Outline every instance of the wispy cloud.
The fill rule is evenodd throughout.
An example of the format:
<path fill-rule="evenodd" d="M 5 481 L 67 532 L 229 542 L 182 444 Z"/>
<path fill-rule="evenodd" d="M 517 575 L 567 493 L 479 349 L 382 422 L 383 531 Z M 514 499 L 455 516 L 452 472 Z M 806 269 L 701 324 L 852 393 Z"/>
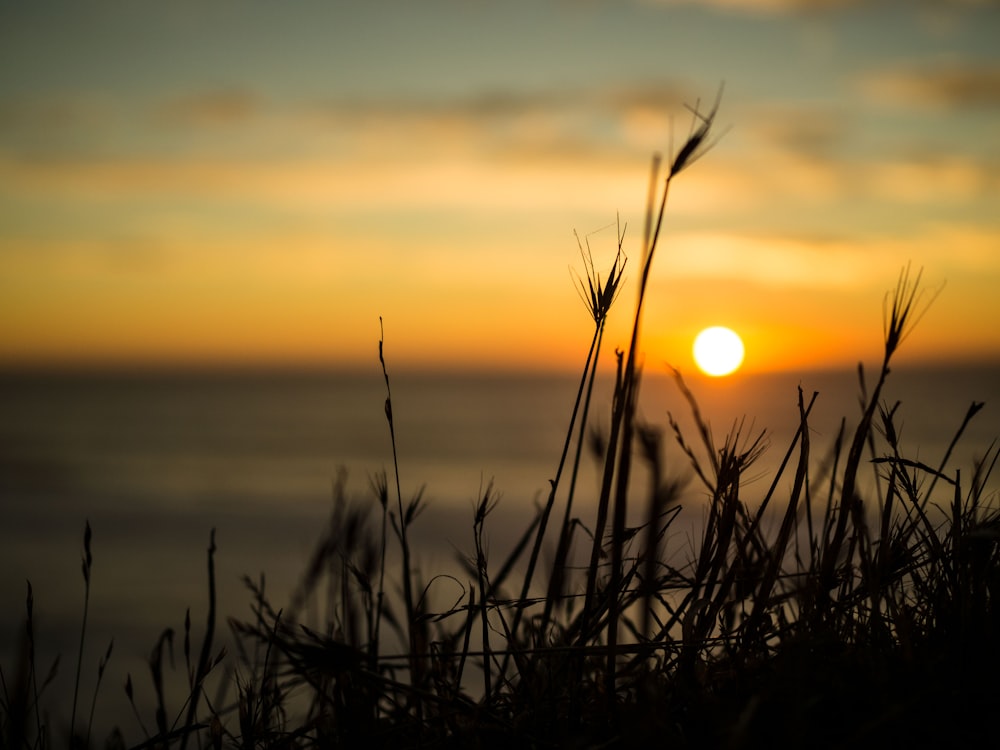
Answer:
<path fill-rule="evenodd" d="M 872 199 L 890 202 L 931 205 L 960 203 L 992 196 L 1000 199 L 1000 166 L 953 156 L 933 156 L 895 161 L 883 161 L 866 165 L 860 169 L 863 176 L 858 182 Z"/>
<path fill-rule="evenodd" d="M 861 4 L 861 0 L 649 0 L 658 5 L 705 5 L 729 10 L 756 13 L 772 13 L 797 10 L 822 10 L 852 7 Z"/>
<path fill-rule="evenodd" d="M 545 211 L 574 205 L 606 209 L 617 204 L 614 194 L 634 193 L 636 176 L 633 172 L 601 170 L 596 175 L 583 164 L 572 170 L 551 170 L 544 164 L 515 163 L 505 167 L 460 159 L 428 160 L 406 164 L 329 161 L 296 161 L 288 162 L 161 159 L 136 160 L 70 161 L 0 161 L 0 176 L 6 184 L 0 191 L 12 191 L 27 197 L 93 202 L 113 201 L 125 206 L 134 200 L 238 202 L 268 206 L 272 209 L 292 212 L 377 210 L 464 209 Z"/>
<path fill-rule="evenodd" d="M 696 103 L 697 95 L 692 87 L 672 78 L 582 88 L 495 89 L 450 96 L 350 96 L 280 102 L 246 89 L 207 90 L 167 100 L 156 105 L 151 116 L 158 125 L 175 126 L 195 136 L 199 130 L 270 128 L 272 135 L 283 131 L 294 144 L 310 143 L 340 151 L 395 159 L 410 153 L 470 153 L 501 158 L 579 158 L 585 154 L 611 156 L 636 149 L 649 150 L 651 140 L 667 141 L 670 115 L 685 112 L 684 105 Z"/>
<path fill-rule="evenodd" d="M 406 119 L 445 118 L 479 121 L 493 121 L 545 114 L 554 115 L 583 111 L 605 115 L 636 109 L 653 108 L 666 111 L 675 110 L 688 101 L 693 103 L 691 87 L 676 80 L 663 79 L 583 88 L 549 88 L 534 90 L 489 90 L 464 96 L 378 99 L 374 98 L 337 98 L 306 106 L 340 119 L 402 118 Z"/>
<path fill-rule="evenodd" d="M 278 103 L 250 89 L 232 88 L 199 91 L 165 100 L 156 105 L 154 116 L 181 125 L 241 124 L 255 117 L 283 118 L 289 122 L 303 122 L 355 127 L 387 122 L 407 126 L 429 122 L 438 124 L 458 122 L 483 126 L 537 117 L 626 117 L 637 112 L 652 111 L 667 113 L 679 111 L 687 104 L 694 104 L 697 95 L 692 87 L 676 80 L 663 79 L 583 88 L 548 88 L 533 90 L 498 88 L 451 96 L 346 96 Z"/>
<path fill-rule="evenodd" d="M 898 0 L 642 0 L 650 3 L 667 6 L 690 5 L 708 6 L 731 11 L 759 14 L 770 14 L 791 12 L 806 13 L 845 10 L 856 8 L 870 8 L 882 6 L 899 6 Z M 1000 4 L 995 0 L 909 0 L 907 4 L 915 6 L 914 9 L 928 8 L 949 9 L 957 11 L 996 7 Z"/>
<path fill-rule="evenodd" d="M 259 96 L 246 89 L 230 88 L 196 93 L 169 100 L 159 107 L 158 112 L 165 122 L 194 126 L 238 125 L 247 122 L 261 111 L 262 103 Z"/>
<path fill-rule="evenodd" d="M 773 149 L 811 159 L 827 159 L 845 145 L 854 133 L 854 118 L 842 107 L 801 104 L 777 104 L 755 108 L 749 115 L 749 119 L 744 129 L 765 148 Z"/>
<path fill-rule="evenodd" d="M 25 96 L 0 97 L 0 157 L 5 153 L 29 154 L 44 157 L 85 153 L 120 132 L 121 112 L 110 97 L 90 92 L 59 93 Z"/>
<path fill-rule="evenodd" d="M 864 95 L 874 102 L 911 107 L 954 110 L 971 109 L 1000 108 L 1000 65 L 994 62 L 978 64 L 967 62 L 948 62 L 935 65 L 924 64 L 874 71 L 863 76 L 859 81 L 859 86 Z"/>
<path fill-rule="evenodd" d="M 33 149 L 0 148 L 0 169 L 9 190 L 87 200 L 107 199 L 128 201 L 139 196 L 254 201 L 303 210 L 318 206 L 358 207 L 441 206 L 472 208 L 545 210 L 570 204 L 620 206 L 623 194 L 631 197 L 652 151 L 669 147 L 671 117 L 695 100 L 680 82 L 663 80 L 637 84 L 515 93 L 496 92 L 462 97 L 379 99 L 340 98 L 324 101 L 276 102 L 247 89 L 208 90 L 160 101 L 145 111 L 146 123 L 156 125 L 154 140 L 144 130 L 134 142 L 122 137 L 108 155 L 98 133 L 83 133 L 72 152 L 37 158 Z M 169 139 L 161 133 L 165 128 L 179 131 Z M 202 136 L 214 138 L 206 148 Z"/>
<path fill-rule="evenodd" d="M 682 233 L 670 240 L 675 251 L 670 270 L 671 276 L 690 279 L 735 279 L 767 287 L 832 288 L 846 289 L 883 286 L 908 262 L 933 269 L 934 277 L 940 279 L 950 274 L 1000 278 L 1000 258 L 994 250 L 1000 243 L 1000 231 L 973 225 L 941 222 L 904 234 L 832 236 L 779 233 L 732 233 L 708 231 Z"/>

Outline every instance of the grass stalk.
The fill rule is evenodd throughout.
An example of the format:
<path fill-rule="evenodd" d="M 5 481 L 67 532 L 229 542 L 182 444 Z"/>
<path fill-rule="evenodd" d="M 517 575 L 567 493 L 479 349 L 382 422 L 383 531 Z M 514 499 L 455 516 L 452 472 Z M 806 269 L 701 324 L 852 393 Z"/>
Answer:
<path fill-rule="evenodd" d="M 194 682 L 188 701 L 188 709 L 180 741 L 180 749 L 185 750 L 190 734 L 190 730 L 195 724 L 196 717 L 204 682 L 211 668 L 210 662 L 216 621 L 215 540 L 215 529 L 213 528 L 210 535 L 210 541 L 207 553 L 207 569 L 209 593 L 208 609 L 205 634 L 200 651 L 196 669 Z"/>
<path fill-rule="evenodd" d="M 380 319 L 379 359 L 386 387 L 385 414 L 389 428 L 399 517 L 396 529 L 402 551 L 402 580 L 406 612 L 407 634 L 411 658 L 411 676 L 414 686 L 422 686 L 423 678 L 422 660 L 419 654 L 423 649 L 419 648 L 412 578 L 411 554 L 408 536 L 408 526 L 418 512 L 419 496 L 413 500 L 405 511 L 402 502 L 400 477 L 392 405 L 391 388 L 384 355 L 384 332 L 381 316 Z"/>
<path fill-rule="evenodd" d="M 890 372 L 890 363 L 901 342 L 907 337 L 915 324 L 926 310 L 926 306 L 922 310 L 915 308 L 922 295 L 920 285 L 921 271 L 911 283 L 908 265 L 900 274 L 890 304 L 887 297 L 884 318 L 884 355 L 878 378 L 856 429 L 848 452 L 841 486 L 840 503 L 833 535 L 825 547 L 820 575 L 820 596 L 826 597 L 829 591 L 835 587 L 835 572 L 845 540 L 848 520 L 854 512 L 854 506 L 858 499 L 856 495 L 856 482 L 863 449 L 869 437 L 875 412 L 878 406 L 881 393 Z"/>
<path fill-rule="evenodd" d="M 754 599 L 754 605 L 745 627 L 746 637 L 751 641 L 755 640 L 762 625 L 765 610 L 773 606 L 771 598 L 773 588 L 778 578 L 779 571 L 785 558 L 785 554 L 798 514 L 799 501 L 808 471 L 810 441 L 807 417 L 808 411 L 805 405 L 801 386 L 798 390 L 798 406 L 800 418 L 800 424 L 797 434 L 800 447 L 799 458 L 789 498 L 777 537 L 769 552 L 767 566 Z M 763 507 L 758 514 L 757 519 L 762 517 Z"/>
<path fill-rule="evenodd" d="M 386 559 L 388 536 L 388 493 L 387 480 L 383 471 L 380 477 L 372 480 L 372 486 L 381 508 L 381 529 L 379 537 L 379 562 L 377 591 L 374 604 L 374 615 L 369 647 L 369 669 L 376 670 L 378 655 L 380 651 L 380 631 L 384 602 Z"/>
<path fill-rule="evenodd" d="M 84 551 L 82 561 L 82 571 L 85 585 L 84 596 L 84 604 L 76 668 L 70 724 L 70 733 L 71 741 L 75 742 L 76 716 L 86 631 L 89 608 L 90 580 L 93 560 L 91 549 L 92 532 L 88 520 L 85 525 L 84 540 Z"/>
<path fill-rule="evenodd" d="M 110 642 L 105 654 L 99 662 L 96 682 L 89 713 L 87 729 L 85 739 L 84 747 L 89 748 L 95 713 L 98 693 L 105 670 L 110 659 L 114 643 L 113 638 Z"/>
<path fill-rule="evenodd" d="M 672 161 L 664 182 L 658 210 L 654 214 L 655 188 L 658 178 L 659 158 L 653 157 L 645 224 L 642 270 L 632 328 L 623 374 L 616 382 L 612 420 L 598 504 L 598 513 L 588 572 L 583 614 L 584 633 L 588 632 L 588 617 L 593 619 L 599 562 L 604 546 L 604 532 L 611 501 L 612 486 L 616 485 L 611 545 L 611 580 L 605 595 L 609 607 L 607 660 L 605 678 L 605 692 L 610 714 L 615 703 L 615 689 L 617 634 L 619 614 L 618 599 L 622 578 L 621 570 L 629 475 L 632 457 L 631 448 L 640 375 L 637 367 L 638 349 L 643 308 L 650 274 L 664 217 L 672 179 L 699 158 L 715 118 L 722 92 L 721 88 L 715 106 L 707 115 L 702 115 L 696 107 L 692 110 L 697 124 L 684 145 Z"/>
<path fill-rule="evenodd" d="M 579 409 L 584 395 L 587 378 L 592 362 L 596 360 L 595 352 L 600 336 L 600 327 L 594 334 L 587 356 L 583 372 L 574 403 L 567 432 L 555 476 L 549 483 L 550 487 L 546 503 L 542 509 L 522 585 L 520 596 L 522 600 L 528 597 L 535 569 L 544 539 L 549 517 L 554 504 L 559 483 L 572 440 L 573 432 Z M 513 623 L 513 630 L 516 635 L 522 616 L 522 609 L 515 612 Z"/>
<path fill-rule="evenodd" d="M 577 235 L 577 241 L 587 280 L 586 284 L 578 278 L 580 295 L 594 323 L 594 331 L 581 376 L 555 476 L 550 482 L 550 491 L 542 513 L 521 591 L 521 599 L 527 598 L 548 522 L 573 438 L 575 424 L 582 405 L 581 432 L 586 423 L 593 383 L 606 321 L 610 310 L 620 291 L 620 285 L 626 262 L 622 252 L 624 233 L 617 231 L 618 251 L 604 284 L 595 268 L 588 238 L 586 250 Z M 523 611 L 519 609 L 515 612 L 512 629 L 516 636 Z M 572 502 L 572 487 L 566 505 L 566 515 L 568 519 Z M 560 546 L 568 524 L 565 519 L 560 531 Z M 578 446 L 573 475 L 575 480 L 580 451 Z M 543 616 L 541 633 L 544 633 L 548 615 L 547 611 Z"/>
<path fill-rule="evenodd" d="M 487 580 L 487 561 L 483 539 L 485 519 L 496 504 L 496 500 L 492 495 L 492 486 L 490 485 L 483 494 L 475 513 L 473 532 L 476 560 L 477 581 L 480 601 L 479 608 L 481 627 L 482 649 L 482 663 L 484 686 L 484 695 L 487 700 L 493 695 L 492 672 L 491 667 L 492 655 L 490 645 L 488 613 L 490 603 L 488 594 L 489 588 Z"/>
<path fill-rule="evenodd" d="M 562 523 L 560 529 L 541 623 L 541 630 L 544 634 L 550 623 L 554 604 L 562 598 L 564 584 L 566 577 L 566 567 L 571 547 L 572 533 L 572 511 L 584 440 L 588 422 L 590 407 L 599 359 L 595 355 L 590 362 L 586 393 L 583 404 L 583 409 L 579 423 L 573 463 Z M 595 353 L 600 351 L 604 329 L 601 325 L 596 341 Z"/>

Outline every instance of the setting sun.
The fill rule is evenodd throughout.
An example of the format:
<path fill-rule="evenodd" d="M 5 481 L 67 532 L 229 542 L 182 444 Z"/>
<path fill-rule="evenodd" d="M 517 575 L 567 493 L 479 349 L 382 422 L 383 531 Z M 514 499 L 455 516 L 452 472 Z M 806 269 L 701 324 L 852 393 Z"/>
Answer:
<path fill-rule="evenodd" d="M 737 370 L 743 362 L 744 354 L 744 345 L 739 336 L 729 328 L 717 326 L 705 329 L 699 333 L 694 342 L 693 353 L 696 364 L 705 373 L 711 376 L 723 376 L 728 375 Z"/>

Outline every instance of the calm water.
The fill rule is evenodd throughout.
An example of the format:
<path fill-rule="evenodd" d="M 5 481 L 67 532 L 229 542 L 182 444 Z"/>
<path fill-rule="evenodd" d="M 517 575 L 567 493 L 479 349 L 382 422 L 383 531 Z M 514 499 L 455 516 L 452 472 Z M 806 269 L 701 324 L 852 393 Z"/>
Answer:
<path fill-rule="evenodd" d="M 239 578 L 266 571 L 275 605 L 283 605 L 322 530 L 331 504 L 332 484 L 341 466 L 347 470 L 349 494 L 369 502 L 368 477 L 392 463 L 380 371 L 367 374 L 191 375 L 1 377 L 0 388 L 0 665 L 12 673 L 28 578 L 32 581 L 43 660 L 57 650 L 64 654 L 57 691 L 71 688 L 83 595 L 80 558 L 85 520 L 94 528 L 90 639 L 83 671 L 92 676 L 110 637 L 117 639 L 104 693 L 108 712 L 119 710 L 125 671 L 148 686 L 142 661 L 165 626 L 181 631 L 186 607 L 199 629 L 206 607 L 205 553 L 211 528 L 216 527 L 220 617 L 249 614 L 249 599 Z M 425 579 L 471 549 L 472 505 L 490 478 L 503 497 L 488 526 L 492 559 L 499 560 L 543 498 L 558 461 L 578 382 L 573 377 L 448 377 L 398 374 L 391 381 L 404 497 L 425 485 L 430 506 L 415 526 L 417 553 Z M 772 446 L 750 480 L 748 498 L 761 495 L 797 424 L 796 385 L 820 393 L 811 421 L 816 459 L 829 447 L 844 415 L 852 426 L 858 413 L 856 374 L 847 372 L 689 381 L 719 442 L 736 420 L 746 417 L 745 434 L 767 428 Z M 891 375 L 886 399 L 903 401 L 898 415 L 909 456 L 936 466 L 972 400 L 988 402 L 959 445 L 951 464 L 966 473 L 1000 431 L 1000 369 L 909 371 L 903 368 Z M 649 375 L 643 383 L 641 412 L 646 422 L 666 428 L 666 411 L 676 414 L 690 442 L 696 442 L 687 407 L 671 379 Z M 591 459 L 583 459 L 578 509 L 590 525 L 597 474 Z M 667 431 L 665 442 L 668 468 L 683 473 L 688 466 Z M 610 409 L 605 386 L 597 395 L 591 422 L 606 425 Z M 685 503 L 688 521 L 700 518 L 702 494 L 694 484 Z M 633 479 L 637 497 L 644 493 L 646 477 L 639 471 Z"/>

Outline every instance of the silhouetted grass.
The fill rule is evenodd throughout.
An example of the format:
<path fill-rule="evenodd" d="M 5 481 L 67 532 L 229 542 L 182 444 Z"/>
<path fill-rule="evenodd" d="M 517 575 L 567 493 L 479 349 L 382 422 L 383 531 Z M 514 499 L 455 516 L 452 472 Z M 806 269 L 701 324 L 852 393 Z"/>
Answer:
<path fill-rule="evenodd" d="M 393 482 L 383 473 L 370 479 L 374 502 L 348 499 L 343 475 L 336 481 L 332 514 L 287 609 L 272 606 L 262 579 L 247 582 L 253 617 L 228 619 L 233 656 L 212 655 L 215 626 L 214 531 L 208 549 L 208 621 L 200 649 L 191 644 L 189 615 L 183 633 L 188 692 L 173 701 L 164 683 L 164 648 L 173 653 L 173 630 L 162 632 L 148 661 L 156 705 L 152 723 L 136 708 L 131 674 L 125 687 L 144 739 L 136 747 L 203 746 L 253 748 L 637 747 L 641 742 L 680 748 L 824 747 L 979 746 L 994 741 L 995 680 L 1000 661 L 1000 511 L 987 488 L 1000 451 L 993 443 L 967 474 L 947 468 L 953 448 L 983 404 L 973 402 L 937 466 L 908 457 L 898 440 L 898 405 L 882 401 L 893 357 L 927 306 L 919 278 L 905 269 L 887 300 L 883 362 L 870 392 L 860 371 L 861 409 L 852 433 L 846 419 L 823 460 L 815 462 L 809 419 L 817 394 L 798 393 L 799 426 L 761 500 L 752 506 L 745 500 L 745 480 L 768 445 L 766 434 L 738 421 L 719 443 L 678 371 L 674 377 L 694 420 L 694 435 L 685 435 L 672 413 L 663 428 L 640 423 L 635 414 L 642 374 L 638 361 L 643 300 L 671 182 L 703 151 L 719 103 L 705 116 L 696 110 L 693 132 L 670 164 L 658 194 L 660 164 L 654 160 L 636 310 L 629 349 L 619 353 L 608 436 L 593 436 L 589 446 L 603 469 L 595 519 L 577 516 L 573 500 L 605 320 L 617 295 L 625 263 L 620 232 L 618 252 L 603 283 L 587 247 L 581 291 L 595 327 L 550 493 L 507 559 L 492 565 L 483 536 L 499 498 L 491 483 L 480 489 L 469 530 L 472 556 L 459 560 L 462 597 L 439 608 L 413 565 L 408 533 L 422 509 L 422 491 L 404 504 L 398 468 L 391 390 L 382 338 L 378 354 L 386 385 L 385 411 L 393 449 Z M 61 747 L 38 705 L 56 667 L 40 685 L 35 668 L 30 583 L 22 660 L 11 683 L 3 673 L 0 719 L 4 748 Z M 666 473 L 661 446 L 668 435 L 677 442 L 708 499 L 705 520 L 686 560 L 664 542 L 678 515 L 682 476 Z M 571 448 L 573 469 L 546 581 L 536 581 L 548 526 Z M 648 462 L 652 481 L 646 498 L 629 487 L 636 460 Z M 85 536 L 84 642 L 91 563 L 89 524 Z M 90 745 L 90 731 L 76 732 L 76 692 L 70 725 L 72 744 Z M 582 570 L 573 566 L 572 542 L 589 537 Z M 644 503 L 641 526 L 628 528 L 629 503 Z M 387 569 L 390 529 L 398 547 L 398 570 Z M 310 604 L 322 624 L 308 628 L 302 614 Z M 99 686 L 111 649 L 97 672 Z M 858 478 L 870 466 L 871 482 Z"/>

